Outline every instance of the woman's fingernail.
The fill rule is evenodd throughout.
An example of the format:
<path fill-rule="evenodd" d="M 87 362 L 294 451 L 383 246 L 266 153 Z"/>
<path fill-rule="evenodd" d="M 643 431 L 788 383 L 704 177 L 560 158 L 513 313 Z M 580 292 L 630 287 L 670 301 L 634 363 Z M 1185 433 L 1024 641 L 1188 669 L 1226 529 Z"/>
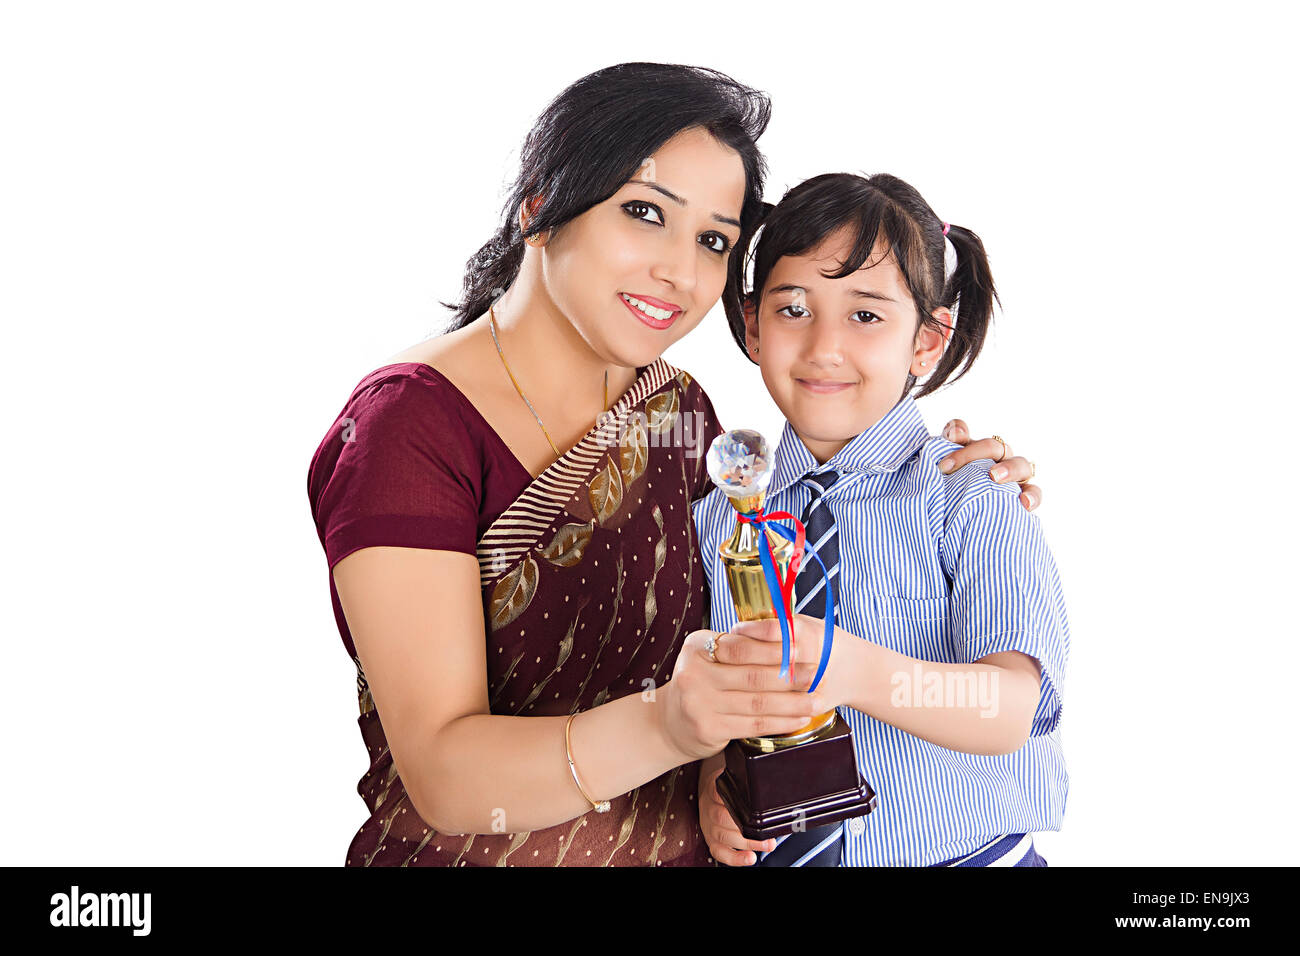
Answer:
<path fill-rule="evenodd" d="M 991 477 L 996 481 L 1001 481 L 1006 478 L 1008 473 L 1006 468 L 1001 467 L 993 468 L 990 473 Z"/>
<path fill-rule="evenodd" d="M 938 466 L 940 471 L 945 474 L 953 471 L 954 463 L 952 459 L 945 459 L 940 461 Z"/>

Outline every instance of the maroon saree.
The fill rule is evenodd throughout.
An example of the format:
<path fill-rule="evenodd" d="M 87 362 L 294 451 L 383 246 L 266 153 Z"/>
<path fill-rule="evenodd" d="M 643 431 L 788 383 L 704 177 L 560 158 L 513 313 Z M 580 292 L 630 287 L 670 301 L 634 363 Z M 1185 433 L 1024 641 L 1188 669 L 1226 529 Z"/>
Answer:
<path fill-rule="evenodd" d="M 709 490 L 704 454 L 721 429 L 707 397 L 692 377 L 659 360 L 645 369 L 605 420 L 531 483 L 482 533 L 477 543 L 486 629 L 490 711 L 500 715 L 547 716 L 572 714 L 668 681 L 684 636 L 701 626 L 704 611 L 702 570 L 690 504 Z M 361 730 L 372 764 L 357 787 L 371 814 L 349 846 L 347 865 L 486 866 L 681 866 L 714 865 L 698 825 L 696 797 L 698 764 L 680 766 L 611 801 L 609 813 L 590 812 L 554 827 L 522 833 L 450 835 L 437 832 L 417 815 L 399 778 L 356 654 Z"/>

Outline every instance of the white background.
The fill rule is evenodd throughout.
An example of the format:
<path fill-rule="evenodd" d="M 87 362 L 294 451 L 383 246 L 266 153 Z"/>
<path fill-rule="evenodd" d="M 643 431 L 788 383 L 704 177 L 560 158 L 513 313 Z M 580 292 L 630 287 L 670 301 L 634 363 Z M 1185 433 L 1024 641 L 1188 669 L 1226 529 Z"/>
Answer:
<path fill-rule="evenodd" d="M 1297 193 L 1292 147 L 1296 82 L 1282 5 L 910 4 L 470 4 L 210 3 L 6 4 L 0 17 L 0 293 L 4 319 L 3 624 L 7 670 L 3 802 L 5 864 L 339 864 L 366 811 L 355 789 L 367 759 L 356 725 L 355 675 L 330 613 L 327 570 L 305 494 L 309 459 L 358 379 L 390 355 L 441 328 L 467 258 L 491 233 L 525 133 L 548 100 L 585 73 L 625 59 L 691 63 L 717 68 L 773 96 L 768 201 L 808 176 L 827 171 L 894 172 L 918 187 L 944 219 L 974 228 L 986 241 L 1005 308 L 973 373 L 919 405 L 935 432 L 956 415 L 1036 461 L 1046 500 L 1038 512 L 1060 567 L 1073 633 L 1062 730 L 1072 785 L 1062 831 L 1036 838 L 1050 864 L 1257 864 L 1295 861 L 1297 641 L 1292 595 Z M 756 426 L 779 438 L 779 417 L 717 310 L 666 358 L 701 379 L 728 427 Z"/>

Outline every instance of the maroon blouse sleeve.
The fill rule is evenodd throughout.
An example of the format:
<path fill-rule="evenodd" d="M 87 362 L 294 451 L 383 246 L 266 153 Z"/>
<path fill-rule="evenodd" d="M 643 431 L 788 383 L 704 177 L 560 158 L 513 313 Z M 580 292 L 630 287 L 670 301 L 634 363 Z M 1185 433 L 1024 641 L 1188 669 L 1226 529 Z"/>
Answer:
<path fill-rule="evenodd" d="M 399 546 L 475 553 L 483 470 L 454 396 L 445 381 L 396 370 L 361 382 L 313 457 L 308 482 L 312 511 L 330 568 L 353 551 L 372 546 Z"/>

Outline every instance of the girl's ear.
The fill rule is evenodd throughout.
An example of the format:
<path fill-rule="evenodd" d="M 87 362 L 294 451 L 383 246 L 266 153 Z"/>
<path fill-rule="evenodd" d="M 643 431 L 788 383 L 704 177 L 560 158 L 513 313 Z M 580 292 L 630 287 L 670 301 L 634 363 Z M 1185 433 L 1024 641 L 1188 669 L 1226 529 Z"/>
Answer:
<path fill-rule="evenodd" d="M 748 353 L 754 361 L 758 362 L 759 340 L 759 333 L 756 312 L 752 295 L 746 294 L 743 299 L 742 305 L 744 310 L 746 347 Z"/>
<path fill-rule="evenodd" d="M 938 330 L 928 323 L 923 323 L 917 333 L 915 343 L 911 372 L 914 376 L 921 377 L 933 371 L 938 364 L 952 335 L 953 329 L 953 318 L 950 310 L 946 308 L 935 309 L 932 315 L 944 327 Z"/>

